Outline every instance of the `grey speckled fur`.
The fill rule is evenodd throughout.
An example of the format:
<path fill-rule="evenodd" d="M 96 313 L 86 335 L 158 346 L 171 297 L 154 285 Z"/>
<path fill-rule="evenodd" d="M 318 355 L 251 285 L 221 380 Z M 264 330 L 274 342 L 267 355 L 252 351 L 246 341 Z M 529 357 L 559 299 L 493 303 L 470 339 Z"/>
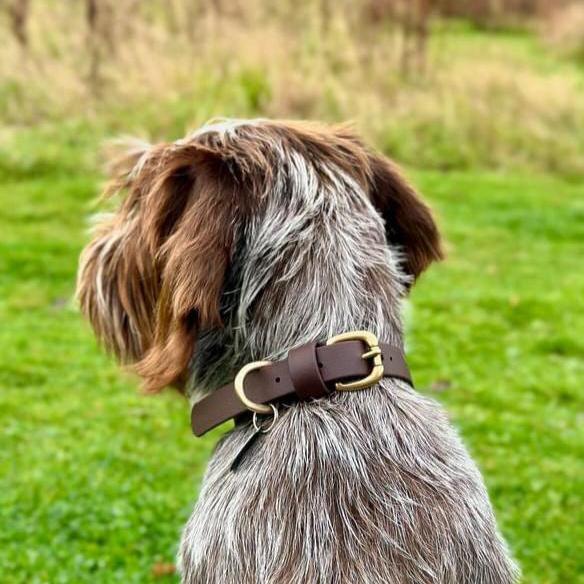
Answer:
<path fill-rule="evenodd" d="M 518 571 L 497 529 L 483 479 L 439 405 L 401 382 L 387 379 L 367 390 L 282 408 L 277 426 L 257 443 L 235 474 L 229 471 L 231 461 L 252 430 L 247 426 L 237 428 L 222 439 L 210 461 L 196 507 L 185 528 L 179 552 L 180 570 L 184 584 L 335 584 L 510 584 L 518 580 Z M 297 344 L 349 330 L 369 329 L 384 341 L 403 345 L 399 313 L 406 277 L 401 273 L 399 251 L 386 244 L 383 222 L 361 186 L 335 166 L 315 169 L 313 162 L 275 142 L 269 145 L 281 160 L 261 214 L 237 227 L 237 252 L 223 297 L 222 312 L 227 323 L 223 330 L 202 335 L 192 364 L 191 397 L 194 402 L 217 384 L 226 382 L 234 369 L 253 359 L 279 358 Z M 204 128 L 198 135 L 212 132 L 214 141 L 235 140 L 246 123 L 232 122 Z"/>

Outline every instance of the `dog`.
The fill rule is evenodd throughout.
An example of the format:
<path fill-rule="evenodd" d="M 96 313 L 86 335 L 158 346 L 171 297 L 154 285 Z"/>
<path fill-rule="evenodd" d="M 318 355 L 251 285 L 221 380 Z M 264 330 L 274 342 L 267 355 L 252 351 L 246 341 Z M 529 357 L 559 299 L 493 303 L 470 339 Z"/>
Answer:
<path fill-rule="evenodd" d="M 196 408 L 252 361 L 282 361 L 298 345 L 321 343 L 346 331 L 365 331 L 398 349 L 404 349 L 400 307 L 414 282 L 430 264 L 443 258 L 441 239 L 431 211 L 391 161 L 369 148 L 348 126 L 328 126 L 315 123 L 260 120 L 224 120 L 212 122 L 177 142 L 154 145 L 135 143 L 113 165 L 107 195 L 121 195 L 118 210 L 102 218 L 80 260 L 77 292 L 81 308 L 104 346 L 138 374 L 149 393 L 169 386 L 179 388 Z M 316 399 L 299 399 L 269 406 L 274 416 L 239 416 L 233 429 L 220 440 L 210 460 L 198 501 L 183 533 L 177 562 L 184 584 L 509 584 L 517 581 L 520 573 L 499 533 L 482 477 L 438 403 L 415 391 L 406 380 L 388 376 L 359 391 L 331 391 Z M 363 356 L 380 355 L 378 347 Z"/>

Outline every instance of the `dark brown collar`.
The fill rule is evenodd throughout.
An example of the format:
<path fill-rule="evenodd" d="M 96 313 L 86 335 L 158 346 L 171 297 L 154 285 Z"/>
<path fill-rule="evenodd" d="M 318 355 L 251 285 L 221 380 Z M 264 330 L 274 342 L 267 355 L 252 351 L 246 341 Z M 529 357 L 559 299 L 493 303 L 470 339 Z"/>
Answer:
<path fill-rule="evenodd" d="M 264 413 L 272 410 L 264 404 L 287 400 L 304 401 L 323 397 L 334 391 L 347 391 L 363 389 L 376 383 L 383 377 L 391 377 L 403 380 L 413 386 L 411 376 L 401 348 L 378 342 L 374 335 L 363 330 L 337 336 L 328 341 L 326 345 L 311 343 L 303 345 L 289 351 L 287 358 L 276 362 L 257 362 L 246 365 L 238 374 L 234 382 L 218 389 L 194 405 L 191 414 L 191 423 L 194 434 L 199 437 L 223 422 L 250 412 Z"/>

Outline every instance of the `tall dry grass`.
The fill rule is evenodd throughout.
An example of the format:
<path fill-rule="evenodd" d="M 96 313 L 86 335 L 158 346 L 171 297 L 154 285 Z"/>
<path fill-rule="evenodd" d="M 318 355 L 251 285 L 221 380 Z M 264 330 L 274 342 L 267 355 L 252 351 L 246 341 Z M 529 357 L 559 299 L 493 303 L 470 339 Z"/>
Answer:
<path fill-rule="evenodd" d="M 83 3 L 32 2 L 29 24 L 29 43 L 26 49 L 7 33 L 0 49 L 0 117 L 6 125 L 17 126 L 76 119 L 99 126 L 105 133 L 143 129 L 156 136 L 178 134 L 216 115 L 319 118 L 326 120 L 353 120 L 387 152 L 407 163 L 442 169 L 472 168 L 535 169 L 572 175 L 584 173 L 584 106 L 581 77 L 570 64 L 539 65 L 550 58 L 529 37 L 492 36 L 436 22 L 423 68 L 403 72 L 404 35 L 396 16 L 371 18 L 370 3 L 345 0 L 285 0 L 274 4 L 263 0 L 138 2 L 134 0 L 105 0 L 100 26 L 108 35 L 98 47 L 98 68 L 93 70 L 90 32 Z"/>

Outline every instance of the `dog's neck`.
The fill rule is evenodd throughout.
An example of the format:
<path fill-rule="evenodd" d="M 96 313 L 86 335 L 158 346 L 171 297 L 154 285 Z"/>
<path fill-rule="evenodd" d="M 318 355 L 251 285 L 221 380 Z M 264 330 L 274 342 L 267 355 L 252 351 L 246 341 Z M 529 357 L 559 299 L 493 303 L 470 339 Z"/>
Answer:
<path fill-rule="evenodd" d="M 399 312 L 406 282 L 399 265 L 399 253 L 387 245 L 383 221 L 371 202 L 365 187 L 339 168 L 316 167 L 307 159 L 289 154 L 275 172 L 272 182 L 262 197 L 263 209 L 246 222 L 236 225 L 234 254 L 222 297 L 223 329 L 204 332 L 200 337 L 192 364 L 190 385 L 193 398 L 229 381 L 242 365 L 253 360 L 282 358 L 290 348 L 312 341 L 323 341 L 336 334 L 350 330 L 366 329 L 376 334 L 380 340 L 401 346 L 402 330 Z"/>
<path fill-rule="evenodd" d="M 247 362 L 262 359 L 273 360 L 283 358 L 289 349 L 310 341 L 324 341 L 337 333 L 353 330 L 368 330 L 376 334 L 380 340 L 399 346 L 403 345 L 400 306 L 405 289 L 405 279 L 399 268 L 399 254 L 386 244 L 381 222 L 375 212 L 363 214 L 358 219 L 346 209 L 346 215 L 336 210 L 324 225 L 318 218 L 303 223 L 300 228 L 283 219 L 271 222 L 268 233 L 265 223 L 248 227 L 244 234 L 246 245 L 239 245 L 232 265 L 241 266 L 241 270 L 232 269 L 223 294 L 222 311 L 226 326 L 220 330 L 208 331 L 201 335 L 193 362 L 190 394 L 193 401 L 215 388 L 231 380 L 239 368 Z"/>

